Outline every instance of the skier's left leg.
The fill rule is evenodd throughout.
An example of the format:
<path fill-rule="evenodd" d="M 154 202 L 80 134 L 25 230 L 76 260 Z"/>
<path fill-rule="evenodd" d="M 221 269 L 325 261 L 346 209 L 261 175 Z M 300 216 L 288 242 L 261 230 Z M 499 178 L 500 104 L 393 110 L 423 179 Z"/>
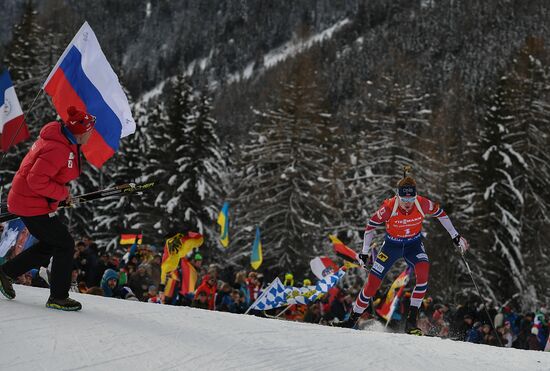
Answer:
<path fill-rule="evenodd" d="M 334 325 L 340 327 L 354 327 L 360 317 L 368 307 L 371 299 L 375 295 L 381 284 L 383 279 L 396 260 L 402 256 L 402 249 L 399 244 L 392 243 L 391 241 L 385 240 L 381 250 L 378 254 L 374 263 L 368 275 L 366 283 L 354 302 L 348 318 L 344 321 Z"/>
<path fill-rule="evenodd" d="M 427 290 L 429 271 L 429 261 L 422 242 L 421 241 L 417 244 L 406 247 L 404 256 L 409 266 L 414 268 L 416 280 L 416 284 L 413 290 L 410 301 L 409 312 L 407 318 L 405 331 L 408 333 L 418 335 L 422 335 L 422 332 L 418 329 L 417 324 L 418 312 Z"/>

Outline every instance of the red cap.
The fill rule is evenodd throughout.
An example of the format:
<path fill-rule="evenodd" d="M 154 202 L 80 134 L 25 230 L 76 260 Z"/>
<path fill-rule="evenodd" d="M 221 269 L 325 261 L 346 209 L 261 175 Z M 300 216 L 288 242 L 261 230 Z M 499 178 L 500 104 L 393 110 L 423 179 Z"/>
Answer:
<path fill-rule="evenodd" d="M 75 106 L 70 106 L 67 110 L 68 115 L 69 115 L 65 125 L 69 130 L 72 134 L 77 135 L 83 134 L 88 132 L 92 130 L 95 124 L 96 117 L 92 115 L 83 111 L 78 110 Z"/>

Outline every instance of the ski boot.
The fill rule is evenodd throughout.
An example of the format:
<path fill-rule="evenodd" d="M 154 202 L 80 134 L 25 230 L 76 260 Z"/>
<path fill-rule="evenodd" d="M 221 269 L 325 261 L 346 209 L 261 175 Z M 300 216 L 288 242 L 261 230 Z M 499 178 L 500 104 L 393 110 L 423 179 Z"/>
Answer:
<path fill-rule="evenodd" d="M 422 331 L 417 327 L 418 307 L 410 306 L 408 316 L 406 320 L 405 327 L 405 333 L 413 335 L 421 336 L 423 335 Z"/>
<path fill-rule="evenodd" d="M 10 299 L 10 300 L 15 298 L 16 294 L 13 288 L 13 281 L 10 277 L 5 274 L 1 266 L 0 267 L 0 291 L 6 298 Z"/>
<path fill-rule="evenodd" d="M 332 322 L 331 325 L 335 327 L 349 328 L 353 328 L 355 327 L 358 320 L 361 316 L 362 314 L 356 312 L 352 310 L 347 318 L 343 321 L 335 323 L 336 322 Z"/>
<path fill-rule="evenodd" d="M 82 306 L 79 302 L 68 297 L 69 298 L 63 299 L 57 299 L 50 296 L 46 304 L 46 307 L 59 310 L 68 311 L 76 311 L 81 310 Z"/>

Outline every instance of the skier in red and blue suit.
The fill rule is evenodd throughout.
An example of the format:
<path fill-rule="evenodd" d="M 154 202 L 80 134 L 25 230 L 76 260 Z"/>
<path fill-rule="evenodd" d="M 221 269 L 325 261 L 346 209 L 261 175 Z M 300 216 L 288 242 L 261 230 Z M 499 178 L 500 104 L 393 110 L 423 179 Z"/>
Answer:
<path fill-rule="evenodd" d="M 468 243 L 456 230 L 444 210 L 436 203 L 424 197 L 417 195 L 416 182 L 411 176 L 406 176 L 398 183 L 397 195 L 384 201 L 377 212 L 370 219 L 365 229 L 362 253 L 358 255 L 362 265 L 366 267 L 370 259 L 375 257 L 370 247 L 374 234 L 375 229 L 385 227 L 386 231 L 383 246 L 373 262 L 367 281 L 355 302 L 349 317 L 337 325 L 341 327 L 353 327 L 361 315 L 369 305 L 370 300 L 378 290 L 385 275 L 399 258 L 404 258 L 408 265 L 414 270 L 416 278 L 416 284 L 412 293 L 409 312 L 406 323 L 406 332 L 412 334 L 423 335 L 416 325 L 418 311 L 427 290 L 429 270 L 429 259 L 424 248 L 422 237 L 422 226 L 424 219 L 428 216 L 436 217 L 448 232 L 458 249 L 463 253 L 469 248 Z"/>

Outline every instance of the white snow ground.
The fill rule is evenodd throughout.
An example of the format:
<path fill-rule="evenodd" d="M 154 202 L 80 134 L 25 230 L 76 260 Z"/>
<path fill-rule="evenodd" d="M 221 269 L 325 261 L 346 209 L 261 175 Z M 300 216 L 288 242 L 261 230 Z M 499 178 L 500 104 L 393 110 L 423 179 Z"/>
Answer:
<path fill-rule="evenodd" d="M 44 307 L 49 291 L 37 288 L 16 286 L 17 298 L 12 302 L 0 297 L 0 370 L 162 370 L 379 370 L 500 370 L 550 370 L 550 353 L 499 348 L 425 337 L 415 337 L 406 335 L 332 328 L 323 326 L 267 319 L 181 307 L 175 307 L 75 294 L 71 296 L 84 303 L 82 312 L 64 312 L 48 309 Z"/>

